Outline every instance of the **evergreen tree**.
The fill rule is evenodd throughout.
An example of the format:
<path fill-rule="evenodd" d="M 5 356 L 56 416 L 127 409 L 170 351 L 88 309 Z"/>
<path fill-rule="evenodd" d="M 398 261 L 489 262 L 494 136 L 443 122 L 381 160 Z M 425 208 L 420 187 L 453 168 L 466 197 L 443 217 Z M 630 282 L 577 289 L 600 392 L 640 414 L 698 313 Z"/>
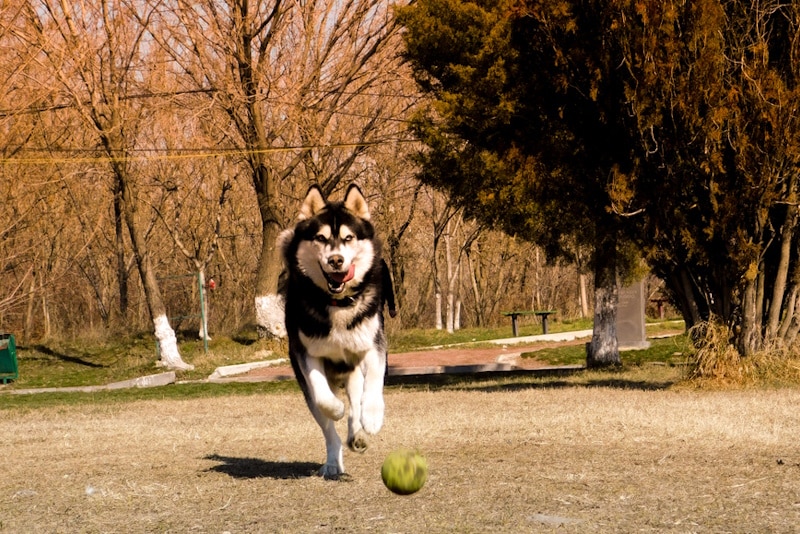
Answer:
<path fill-rule="evenodd" d="M 604 15 L 602 8 L 569 10 L 566 3 L 497 1 L 421 0 L 399 11 L 399 20 L 406 28 L 407 56 L 416 70 L 419 85 L 433 98 L 426 114 L 416 117 L 415 130 L 428 149 L 421 154 L 422 180 L 446 190 L 472 215 L 544 246 L 551 257 L 573 254 L 577 247 L 593 250 L 595 281 L 595 326 L 587 361 L 591 367 L 620 363 L 616 334 L 618 274 L 627 271 L 632 257 L 622 230 L 627 218 L 616 210 L 612 193 L 618 176 L 632 172 L 632 142 L 627 116 L 619 113 L 625 98 L 625 87 L 617 73 L 619 52 L 608 26 L 596 18 Z"/>
<path fill-rule="evenodd" d="M 800 165 L 800 29 L 800 7 L 795 3 L 706 0 L 672 1 L 420 0 L 398 12 L 406 30 L 407 56 L 415 67 L 420 85 L 432 97 L 428 113 L 417 118 L 415 129 L 428 148 L 421 156 L 424 180 L 447 190 L 474 215 L 546 246 L 551 253 L 565 252 L 573 244 L 593 244 L 600 319 L 604 310 L 602 288 L 610 288 L 631 241 L 637 242 L 655 272 L 661 276 L 689 326 L 702 321 L 717 321 L 726 325 L 741 356 L 777 344 L 793 344 L 800 328 L 800 269 L 798 263 L 798 169 Z M 592 348 L 605 335 L 596 329 Z"/>
<path fill-rule="evenodd" d="M 800 6 L 795 2 L 694 1 L 639 2 L 629 11 L 624 30 L 619 34 L 627 71 L 631 114 L 636 117 L 641 150 L 637 179 L 629 187 L 639 193 L 634 202 L 647 211 L 641 239 L 655 272 L 665 279 L 688 324 L 711 319 L 726 325 L 741 356 L 773 346 L 793 344 L 800 329 L 798 245 L 798 170 L 800 166 L 800 77 Z"/>

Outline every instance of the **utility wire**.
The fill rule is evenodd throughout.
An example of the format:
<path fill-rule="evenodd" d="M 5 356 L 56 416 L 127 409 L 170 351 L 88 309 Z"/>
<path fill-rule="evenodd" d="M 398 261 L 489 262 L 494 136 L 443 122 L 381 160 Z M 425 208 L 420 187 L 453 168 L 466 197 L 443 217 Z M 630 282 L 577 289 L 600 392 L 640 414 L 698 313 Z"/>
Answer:
<path fill-rule="evenodd" d="M 52 157 L 22 157 L 0 158 L 0 165 L 33 165 L 98 163 L 151 161 L 156 160 L 167 161 L 208 158 L 224 156 L 243 156 L 249 154 L 261 154 L 285 152 L 292 152 L 324 148 L 329 149 L 348 149 L 393 144 L 415 142 L 410 139 L 394 139 L 381 141 L 326 144 L 280 147 L 272 147 L 259 150 L 233 149 L 130 149 L 125 152 L 150 152 L 149 154 L 118 156 L 107 156 L 66 157 L 62 158 Z M 92 149 L 61 149 L 48 151 L 52 152 L 87 152 Z M 44 151 L 49 149 L 35 149 Z M 31 149 L 22 149 L 27 151 Z"/>
<path fill-rule="evenodd" d="M 222 91 L 211 88 L 200 88 L 162 92 L 146 92 L 119 96 L 119 101 L 135 100 L 168 99 L 180 96 L 199 94 L 216 94 Z M 16 108 L 0 109 L 0 119 L 14 116 L 78 108 L 77 104 L 73 102 L 64 102 L 66 103 Z M 340 91 L 335 94 L 350 96 L 354 95 L 382 98 L 418 99 L 420 95 L 397 93 L 359 92 L 351 91 Z M 265 97 L 260 100 L 286 105 L 293 105 L 297 102 L 288 102 L 283 99 L 274 97 Z M 328 91 L 318 90 L 310 90 L 309 93 L 328 93 Z M 91 102 L 85 101 L 82 105 L 88 106 Z"/>

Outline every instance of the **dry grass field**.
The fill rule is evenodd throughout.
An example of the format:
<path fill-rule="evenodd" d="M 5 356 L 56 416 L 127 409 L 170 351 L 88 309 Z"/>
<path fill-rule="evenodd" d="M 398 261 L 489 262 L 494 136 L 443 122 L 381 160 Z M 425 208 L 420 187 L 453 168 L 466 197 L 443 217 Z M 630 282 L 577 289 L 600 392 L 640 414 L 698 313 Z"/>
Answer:
<path fill-rule="evenodd" d="M 512 383 L 478 382 L 456 389 L 395 386 L 387 389 L 387 424 L 365 455 L 346 452 L 347 477 L 333 482 L 312 475 L 324 457 L 323 440 L 298 391 L 189 400 L 157 400 L 0 411 L 0 532 L 230 532 L 706 532 L 797 532 L 800 519 L 800 392 L 795 390 L 727 391 L 575 385 L 520 380 Z M 416 447 L 426 455 L 430 466 L 429 481 L 419 493 L 407 497 L 394 496 L 382 486 L 379 473 L 383 456 L 401 446 Z"/>

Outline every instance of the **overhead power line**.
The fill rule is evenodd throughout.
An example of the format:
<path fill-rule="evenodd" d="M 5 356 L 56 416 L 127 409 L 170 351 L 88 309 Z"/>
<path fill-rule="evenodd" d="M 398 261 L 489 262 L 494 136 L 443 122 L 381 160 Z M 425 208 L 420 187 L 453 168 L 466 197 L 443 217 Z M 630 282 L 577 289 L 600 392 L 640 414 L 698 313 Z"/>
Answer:
<path fill-rule="evenodd" d="M 172 160 L 211 158 L 225 156 L 245 156 L 249 154 L 262 154 L 284 152 L 292 152 L 319 149 L 351 149 L 355 148 L 415 142 L 410 139 L 389 139 L 378 141 L 325 144 L 278 147 L 271 147 L 258 150 L 233 148 L 229 149 L 209 148 L 187 149 L 131 149 L 126 151 L 127 155 L 119 156 L 100 155 L 92 156 L 62 157 L 45 156 L 39 157 L 20 157 L 0 158 L 0 165 L 31 165 L 74 164 L 124 162 L 150 161 L 159 160 L 163 161 Z M 36 151 L 84 153 L 96 151 L 92 149 L 69 148 L 56 150 L 36 149 Z M 33 150 L 23 149 L 29 152 Z"/>
<path fill-rule="evenodd" d="M 220 90 L 212 88 L 199 88 L 197 89 L 177 90 L 173 91 L 137 93 L 119 96 L 120 101 L 134 100 L 169 99 L 181 96 L 200 94 L 218 94 Z M 0 118 L 77 108 L 78 106 L 75 102 L 71 102 L 14 108 L 0 109 Z M 359 96 L 383 98 L 416 99 L 420 96 L 415 94 L 371 92 L 340 91 L 336 93 L 347 96 L 357 95 Z M 295 102 L 287 102 L 283 98 L 268 97 L 262 98 L 263 101 L 289 105 L 296 104 Z M 308 93 L 323 93 L 327 94 L 330 92 L 319 90 L 309 90 Z M 87 100 L 81 104 L 88 107 L 92 103 Z"/>

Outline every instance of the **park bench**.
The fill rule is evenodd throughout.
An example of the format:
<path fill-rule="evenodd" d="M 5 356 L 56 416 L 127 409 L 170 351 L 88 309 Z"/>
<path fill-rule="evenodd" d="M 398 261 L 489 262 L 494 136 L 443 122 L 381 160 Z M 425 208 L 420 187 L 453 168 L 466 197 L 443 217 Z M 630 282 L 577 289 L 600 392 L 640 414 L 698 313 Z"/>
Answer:
<path fill-rule="evenodd" d="M 0 332 L 0 380 L 4 385 L 9 381 L 18 379 L 18 366 L 16 354 L 16 349 L 14 335 Z"/>
<path fill-rule="evenodd" d="M 556 313 L 556 310 L 526 310 L 524 311 L 517 311 L 503 312 L 503 316 L 510 316 L 512 321 L 512 328 L 513 334 L 516 338 L 518 335 L 518 329 L 517 318 L 522 315 L 535 315 L 541 317 L 543 330 L 543 334 L 548 334 L 548 316 Z"/>

